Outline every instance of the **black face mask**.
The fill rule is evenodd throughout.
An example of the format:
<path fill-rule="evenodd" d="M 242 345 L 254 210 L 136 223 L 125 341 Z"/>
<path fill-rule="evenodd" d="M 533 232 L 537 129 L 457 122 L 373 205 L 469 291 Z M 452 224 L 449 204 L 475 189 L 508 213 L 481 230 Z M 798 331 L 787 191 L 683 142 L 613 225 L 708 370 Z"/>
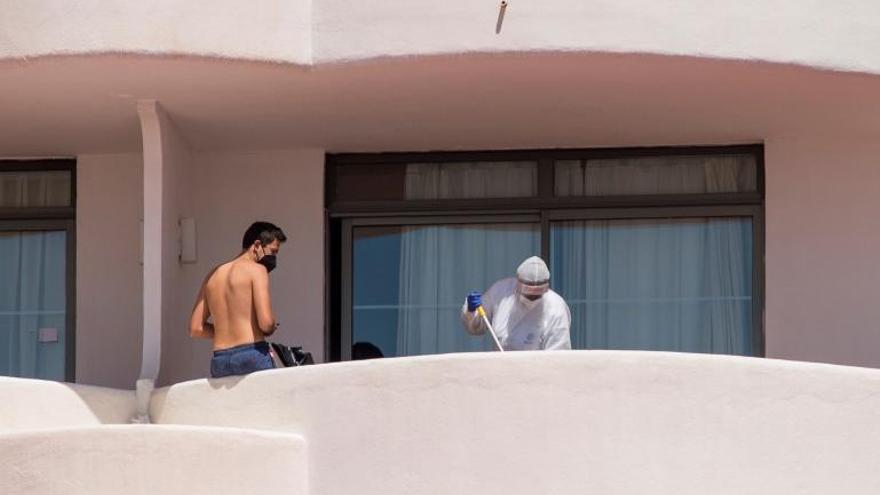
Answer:
<path fill-rule="evenodd" d="M 274 270 L 277 264 L 276 255 L 265 255 L 257 262 L 263 265 L 267 270 L 268 273 Z"/>

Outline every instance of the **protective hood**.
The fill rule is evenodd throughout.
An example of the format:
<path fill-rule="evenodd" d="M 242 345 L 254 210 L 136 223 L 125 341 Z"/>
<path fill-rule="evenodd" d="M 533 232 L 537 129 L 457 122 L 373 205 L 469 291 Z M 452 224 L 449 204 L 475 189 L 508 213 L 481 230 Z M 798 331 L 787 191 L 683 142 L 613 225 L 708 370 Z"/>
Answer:
<path fill-rule="evenodd" d="M 549 286 L 550 274 L 546 264 L 540 257 L 534 256 L 525 260 L 517 269 L 518 291 L 523 295 L 541 296 L 549 290 Z"/>

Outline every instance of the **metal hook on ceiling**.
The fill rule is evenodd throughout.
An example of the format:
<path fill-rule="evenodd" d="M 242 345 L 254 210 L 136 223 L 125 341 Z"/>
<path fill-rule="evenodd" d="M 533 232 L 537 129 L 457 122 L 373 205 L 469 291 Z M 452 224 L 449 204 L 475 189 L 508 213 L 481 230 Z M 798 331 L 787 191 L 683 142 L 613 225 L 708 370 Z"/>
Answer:
<path fill-rule="evenodd" d="M 496 34 L 499 34 L 501 30 L 506 10 L 508 6 L 508 0 L 502 0 L 500 4 L 499 12 L 496 24 Z"/>

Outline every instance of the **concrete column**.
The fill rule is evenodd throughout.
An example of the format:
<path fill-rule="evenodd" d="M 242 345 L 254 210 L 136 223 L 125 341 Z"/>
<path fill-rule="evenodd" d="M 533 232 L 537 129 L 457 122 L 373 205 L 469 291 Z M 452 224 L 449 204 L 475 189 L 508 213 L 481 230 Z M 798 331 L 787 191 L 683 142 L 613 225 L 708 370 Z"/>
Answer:
<path fill-rule="evenodd" d="M 155 380 L 158 376 L 161 354 L 162 313 L 163 309 L 162 287 L 163 259 L 162 255 L 163 239 L 163 185 L 164 161 L 159 111 L 161 111 L 155 100 L 143 100 L 138 102 L 137 109 L 141 125 L 143 148 L 143 202 L 143 339 L 142 362 L 140 374 L 141 379 Z"/>
<path fill-rule="evenodd" d="M 157 381 L 169 380 L 160 376 L 163 361 L 188 359 L 190 344 L 188 334 L 188 314 L 178 309 L 188 304 L 180 302 L 195 296 L 182 289 L 184 282 L 184 269 L 180 262 L 180 219 L 191 215 L 193 190 L 192 157 L 189 145 L 178 131 L 171 118 L 156 101 L 146 100 L 137 104 L 142 129 L 144 170 L 144 227 L 143 263 L 144 287 L 143 299 L 144 315 L 143 357 L 138 388 L 151 386 Z"/>

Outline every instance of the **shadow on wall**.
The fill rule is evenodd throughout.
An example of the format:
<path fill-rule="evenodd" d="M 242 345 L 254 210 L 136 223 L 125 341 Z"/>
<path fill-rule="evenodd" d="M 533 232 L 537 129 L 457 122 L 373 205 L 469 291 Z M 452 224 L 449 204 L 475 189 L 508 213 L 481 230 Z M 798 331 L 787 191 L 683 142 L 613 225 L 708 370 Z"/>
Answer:
<path fill-rule="evenodd" d="M 59 383 L 78 397 L 100 423 L 104 424 L 113 423 L 127 423 L 135 412 L 136 406 L 136 397 L 134 391 L 113 389 L 89 386 L 82 386 L 66 383 Z"/>

